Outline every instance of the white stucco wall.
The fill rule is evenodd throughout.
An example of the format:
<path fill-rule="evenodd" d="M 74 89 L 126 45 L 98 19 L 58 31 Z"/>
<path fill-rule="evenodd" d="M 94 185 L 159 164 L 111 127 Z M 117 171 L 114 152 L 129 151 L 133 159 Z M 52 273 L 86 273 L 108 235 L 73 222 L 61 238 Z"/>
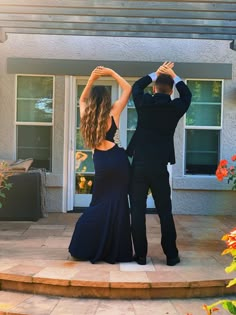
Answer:
<path fill-rule="evenodd" d="M 15 76 L 6 73 L 6 62 L 8 57 L 40 58 L 92 60 L 106 60 L 143 61 L 159 61 L 171 60 L 175 62 L 232 63 L 233 67 L 233 80 L 225 80 L 224 91 L 224 102 L 222 142 L 222 158 L 230 159 L 231 155 L 236 153 L 236 52 L 229 49 L 229 41 L 189 40 L 129 38 L 76 37 L 72 36 L 20 35 L 9 34 L 7 41 L 0 44 L 0 140 L 0 158 L 15 159 Z M 211 178 L 202 179 L 199 188 L 197 180 L 183 177 L 183 119 L 177 129 L 175 138 L 177 163 L 173 168 L 173 209 L 175 213 L 203 213 L 207 214 L 218 213 L 232 213 L 236 208 L 236 192 L 221 191 L 221 184 L 223 189 L 228 189 L 227 185 L 222 184 Z M 48 211 L 61 211 L 62 205 L 63 164 L 64 122 L 64 77 L 56 76 L 56 92 L 53 165 L 53 174 L 47 178 L 48 189 L 47 206 Z M 212 186 L 217 185 L 216 190 L 212 191 Z M 201 185 L 207 186 L 203 189 Z"/>

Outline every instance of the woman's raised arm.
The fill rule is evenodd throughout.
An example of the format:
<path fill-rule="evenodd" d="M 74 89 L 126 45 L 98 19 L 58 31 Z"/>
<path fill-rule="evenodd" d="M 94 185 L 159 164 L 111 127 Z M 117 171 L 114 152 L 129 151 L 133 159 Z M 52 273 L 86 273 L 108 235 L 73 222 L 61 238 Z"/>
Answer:
<path fill-rule="evenodd" d="M 131 93 L 131 85 L 122 77 L 116 72 L 112 69 L 104 67 L 99 67 L 100 69 L 100 74 L 103 76 L 110 76 L 114 78 L 122 89 L 122 91 L 121 95 L 118 100 L 115 101 L 112 108 L 112 115 L 119 116 L 121 112 L 122 112 L 128 101 Z"/>
<path fill-rule="evenodd" d="M 84 113 L 86 106 L 88 97 L 91 90 L 94 82 L 102 75 L 98 74 L 100 73 L 100 71 L 99 67 L 96 67 L 92 72 L 83 91 L 81 95 L 79 100 L 80 110 L 80 117 L 82 117 Z"/>

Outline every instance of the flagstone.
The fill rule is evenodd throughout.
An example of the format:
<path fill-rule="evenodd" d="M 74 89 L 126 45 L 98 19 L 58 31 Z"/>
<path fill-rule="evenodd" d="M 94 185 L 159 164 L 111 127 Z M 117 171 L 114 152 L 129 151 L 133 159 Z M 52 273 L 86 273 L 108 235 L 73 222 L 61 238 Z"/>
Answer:
<path fill-rule="evenodd" d="M 68 237 L 57 237 L 53 236 L 55 237 L 48 237 L 44 243 L 44 247 L 45 246 L 49 248 L 60 248 L 58 247 L 68 249 L 69 244 L 70 242 L 70 238 Z"/>
<path fill-rule="evenodd" d="M 32 295 L 21 293 L 10 292 L 4 291 L 0 291 L 0 311 L 9 311 L 20 303 L 32 296 Z"/>
<path fill-rule="evenodd" d="M 145 265 L 140 265 L 135 262 L 136 261 L 132 262 L 124 263 L 120 263 L 120 271 L 126 271 L 130 272 L 139 271 L 145 271 L 143 272 L 150 271 L 155 271 L 155 268 L 150 257 L 147 257 L 147 264 Z"/>
<path fill-rule="evenodd" d="M 32 315 L 50 315 L 53 310 L 57 304 L 60 298 L 56 297 L 52 297 L 36 296 L 32 296 L 27 299 L 21 303 L 11 310 L 11 312 L 27 314 Z"/>
<path fill-rule="evenodd" d="M 136 288 L 149 288 L 149 281 L 146 272 L 137 272 L 119 271 L 111 271 L 110 274 L 110 279 L 111 287 L 115 288 L 119 287 L 120 288 L 131 288 L 129 287 Z"/>
<path fill-rule="evenodd" d="M 76 299 L 62 298 L 55 307 L 51 314 L 49 315 L 86 315 L 93 315 L 96 313 L 96 309 L 97 309 L 100 302 L 98 299 Z"/>
<path fill-rule="evenodd" d="M 175 308 L 170 301 L 166 301 L 160 300 L 162 301 L 134 301 L 132 302 L 135 313 L 135 315 L 154 314 L 158 314 L 162 315 L 166 314 L 171 315 L 179 315 L 176 310 Z"/>
<path fill-rule="evenodd" d="M 74 268 L 69 268 L 63 267 L 65 268 L 55 267 L 48 267 L 44 268 L 33 276 L 33 281 L 37 283 L 44 283 L 57 284 L 69 285 L 69 279 L 73 278 L 78 271 L 78 268 L 72 267 Z M 61 281 L 61 280 L 65 280 L 66 281 Z"/>
<path fill-rule="evenodd" d="M 101 301 L 96 311 L 95 315 L 122 315 L 120 314 L 129 315 L 136 315 L 134 308 L 134 307 L 131 302 L 127 301 L 113 301 L 113 303 L 111 303 L 108 301 Z M 142 315 L 145 314 L 144 312 Z"/>

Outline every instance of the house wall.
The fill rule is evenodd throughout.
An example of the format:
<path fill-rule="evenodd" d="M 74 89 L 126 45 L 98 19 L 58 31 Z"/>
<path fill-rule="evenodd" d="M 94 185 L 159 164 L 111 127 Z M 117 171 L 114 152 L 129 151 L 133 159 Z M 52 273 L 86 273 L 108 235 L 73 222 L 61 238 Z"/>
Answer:
<path fill-rule="evenodd" d="M 231 63 L 233 68 L 232 80 L 225 80 L 224 87 L 224 101 L 223 126 L 221 146 L 222 158 L 230 159 L 231 155 L 236 153 L 236 53 L 229 48 L 229 41 L 190 40 L 126 38 L 90 37 L 31 35 L 25 35 L 9 34 L 7 41 L 0 44 L 0 129 L 0 158 L 15 159 L 15 75 L 7 73 L 7 58 L 15 57 L 22 58 L 33 58 L 87 60 L 100 60 L 101 66 L 103 61 L 109 60 L 120 61 L 161 62 L 167 60 L 184 63 Z M 235 213 L 236 199 L 236 193 L 231 191 L 227 183 L 218 183 L 214 177 L 183 176 L 184 156 L 183 118 L 179 123 L 175 136 L 176 158 L 177 162 L 173 167 L 173 213 L 230 214 Z M 47 176 L 47 200 L 46 205 L 48 211 L 61 211 L 63 202 L 62 197 L 63 175 L 64 116 L 65 108 L 65 76 L 57 75 L 55 79 L 56 84 L 55 97 L 55 114 L 53 160 L 53 172 Z"/>

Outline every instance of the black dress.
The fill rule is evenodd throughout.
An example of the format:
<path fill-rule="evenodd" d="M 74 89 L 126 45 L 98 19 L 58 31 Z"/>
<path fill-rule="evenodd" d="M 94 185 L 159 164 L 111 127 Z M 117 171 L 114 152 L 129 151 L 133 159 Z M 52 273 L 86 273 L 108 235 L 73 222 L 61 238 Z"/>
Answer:
<path fill-rule="evenodd" d="M 92 199 L 89 207 L 84 212 L 78 220 L 69 246 L 69 252 L 74 257 L 83 260 L 88 260 L 94 263 L 100 261 L 104 261 L 109 263 L 124 262 L 132 261 L 132 248 L 129 211 L 128 202 L 128 189 L 130 173 L 130 166 L 128 158 L 124 149 L 115 144 L 112 148 L 106 151 L 95 149 L 93 157 L 95 170 L 95 175 Z M 106 140 L 116 142 L 118 130 L 112 116 L 112 124 L 106 135 Z"/>

